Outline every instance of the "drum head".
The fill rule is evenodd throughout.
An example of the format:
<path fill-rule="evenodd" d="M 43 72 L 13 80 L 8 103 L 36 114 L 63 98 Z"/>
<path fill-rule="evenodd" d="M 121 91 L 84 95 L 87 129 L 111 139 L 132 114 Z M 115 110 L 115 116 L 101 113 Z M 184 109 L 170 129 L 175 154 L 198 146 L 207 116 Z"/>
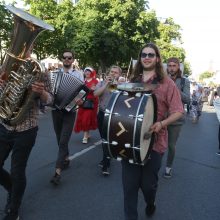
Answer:
<path fill-rule="evenodd" d="M 140 144 L 140 153 L 141 161 L 143 162 L 145 159 L 149 149 L 151 141 L 151 136 L 148 140 L 144 139 L 144 134 L 149 131 L 149 130 L 151 126 L 154 122 L 154 104 L 152 96 L 149 96 L 148 99 L 147 103 L 145 107 L 144 115 L 141 129 Z"/>

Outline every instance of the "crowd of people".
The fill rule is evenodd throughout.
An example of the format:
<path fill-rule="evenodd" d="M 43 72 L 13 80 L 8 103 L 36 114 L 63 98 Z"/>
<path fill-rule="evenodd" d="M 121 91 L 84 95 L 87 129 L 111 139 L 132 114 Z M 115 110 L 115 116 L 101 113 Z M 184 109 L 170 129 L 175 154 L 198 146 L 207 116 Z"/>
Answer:
<path fill-rule="evenodd" d="M 124 212 L 125 220 L 138 220 L 138 214 L 137 210 L 138 192 L 140 188 L 142 190 L 146 204 L 145 212 L 148 217 L 152 216 L 155 212 L 156 208 L 156 196 L 158 185 L 158 173 L 161 167 L 163 155 L 168 151 L 164 176 L 166 178 L 172 178 L 173 163 L 175 156 L 175 151 L 178 138 L 185 120 L 184 110 L 187 105 L 187 111 L 191 114 L 193 123 L 197 123 L 202 111 L 203 95 L 204 89 L 196 83 L 192 83 L 184 76 L 180 68 L 180 62 L 178 58 L 174 57 L 169 58 L 167 62 L 167 70 L 165 71 L 162 63 L 162 59 L 158 47 L 152 43 L 148 43 L 141 48 L 138 54 L 138 59 L 131 76 L 127 80 L 122 74 L 122 69 L 116 65 L 112 65 L 103 80 L 97 79 L 96 72 L 93 67 L 85 67 L 83 71 L 75 70 L 73 66 L 75 55 L 73 51 L 67 49 L 62 52 L 61 59 L 64 66 L 58 71 L 62 74 L 69 74 L 83 82 L 89 90 L 84 99 L 76 99 L 78 108 L 71 110 L 57 108 L 53 105 L 54 97 L 48 77 L 49 72 L 44 74 L 44 80 L 40 82 L 35 82 L 31 85 L 30 89 L 38 94 L 33 105 L 28 111 L 23 121 L 15 125 L 11 125 L 5 120 L 0 119 L 0 184 L 4 187 L 8 194 L 5 210 L 5 220 L 15 220 L 19 219 L 19 211 L 26 185 L 26 179 L 25 172 L 28 159 L 36 139 L 38 127 L 38 113 L 42 106 L 53 106 L 51 111 L 54 131 L 56 135 L 57 143 L 57 157 L 55 165 L 55 170 L 50 182 L 57 186 L 61 183 L 61 176 L 64 169 L 68 168 L 70 164 L 69 155 L 69 142 L 73 132 L 77 133 L 83 132 L 82 144 L 89 144 L 91 136 L 90 131 L 98 129 L 101 138 L 104 142 L 104 129 L 103 125 L 105 116 L 105 112 L 112 94 L 121 83 L 141 83 L 145 86 L 155 85 L 150 91 L 156 98 L 156 119 L 150 127 L 150 130 L 144 132 L 152 134 L 152 147 L 149 153 L 149 158 L 142 164 L 132 164 L 124 157 L 121 162 L 122 172 L 122 183 L 124 195 Z M 106 146 L 103 141 L 102 146 L 102 156 L 98 165 L 101 167 L 101 173 L 105 176 L 110 175 L 110 168 L 111 158 Z M 11 172 L 9 173 L 4 167 L 4 163 L 9 155 L 11 151 Z M 0 81 L 1 92 L 4 91 L 7 82 L 2 77 Z M 27 52 L 27 57 L 30 57 L 31 50 Z M 1 72 L 1 76 L 5 74 Z M 218 100 L 216 96 L 216 104 Z"/>

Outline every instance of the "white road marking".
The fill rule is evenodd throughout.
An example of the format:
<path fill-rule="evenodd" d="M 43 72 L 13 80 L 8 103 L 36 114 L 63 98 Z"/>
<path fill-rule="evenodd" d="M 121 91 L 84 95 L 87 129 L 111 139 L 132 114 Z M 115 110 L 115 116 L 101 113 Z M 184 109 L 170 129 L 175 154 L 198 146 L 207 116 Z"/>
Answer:
<path fill-rule="evenodd" d="M 79 157 L 84 154 L 98 146 L 98 145 L 102 143 L 101 139 L 100 141 L 99 141 L 95 143 L 93 144 L 95 145 L 90 146 L 87 148 L 80 151 L 76 153 L 71 156 L 69 156 L 69 160 L 72 160 L 78 157 Z"/>

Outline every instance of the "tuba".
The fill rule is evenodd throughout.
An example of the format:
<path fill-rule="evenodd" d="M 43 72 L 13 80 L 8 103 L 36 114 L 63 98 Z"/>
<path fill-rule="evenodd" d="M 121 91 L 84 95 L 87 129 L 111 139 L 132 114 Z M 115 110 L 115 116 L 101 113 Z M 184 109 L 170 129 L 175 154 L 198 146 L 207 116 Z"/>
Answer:
<path fill-rule="evenodd" d="M 34 99 L 36 98 L 36 94 L 30 90 L 31 84 L 36 81 L 41 81 L 45 70 L 44 66 L 36 60 L 32 58 L 26 58 L 27 52 L 29 51 L 38 35 L 40 33 L 45 30 L 53 31 L 55 29 L 41 20 L 24 11 L 13 6 L 5 6 L 14 16 L 14 29 L 10 49 L 6 52 L 6 56 L 2 66 L 2 73 L 1 77 L 5 80 L 5 85 L 0 96 L 0 119 L 6 123 L 10 125 L 15 125 L 23 121 L 27 112 L 33 105 Z"/>

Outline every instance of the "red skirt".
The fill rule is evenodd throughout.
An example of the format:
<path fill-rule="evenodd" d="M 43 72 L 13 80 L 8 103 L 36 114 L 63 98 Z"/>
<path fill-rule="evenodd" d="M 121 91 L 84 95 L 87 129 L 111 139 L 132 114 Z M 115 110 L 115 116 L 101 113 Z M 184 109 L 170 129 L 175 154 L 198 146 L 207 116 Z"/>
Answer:
<path fill-rule="evenodd" d="M 96 130 L 98 126 L 97 121 L 97 117 L 98 103 L 94 103 L 94 109 L 84 109 L 80 107 L 78 111 L 76 120 L 74 128 L 74 131 L 77 133 L 83 131 Z"/>

